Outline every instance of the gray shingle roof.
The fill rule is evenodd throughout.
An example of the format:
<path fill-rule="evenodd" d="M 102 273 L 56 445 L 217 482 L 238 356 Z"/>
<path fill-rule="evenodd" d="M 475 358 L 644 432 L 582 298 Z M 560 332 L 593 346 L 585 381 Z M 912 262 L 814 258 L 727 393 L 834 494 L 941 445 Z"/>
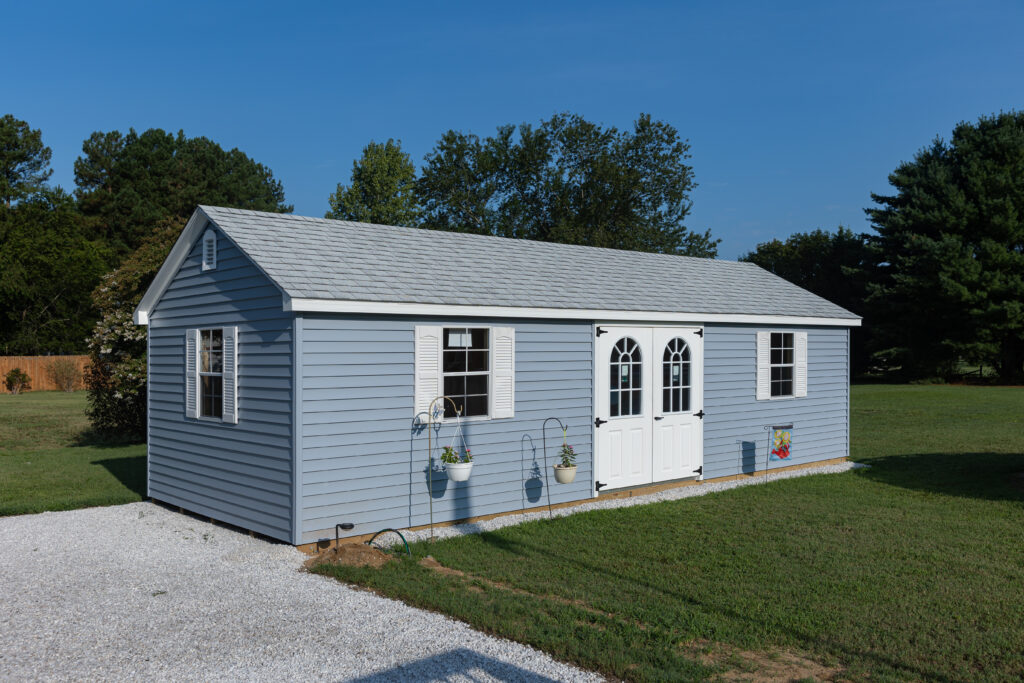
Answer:
<path fill-rule="evenodd" d="M 627 251 L 349 222 L 282 214 L 204 206 L 200 209 L 292 298 L 383 302 L 664 312 L 803 316 L 856 319 L 857 315 L 749 263 Z"/>

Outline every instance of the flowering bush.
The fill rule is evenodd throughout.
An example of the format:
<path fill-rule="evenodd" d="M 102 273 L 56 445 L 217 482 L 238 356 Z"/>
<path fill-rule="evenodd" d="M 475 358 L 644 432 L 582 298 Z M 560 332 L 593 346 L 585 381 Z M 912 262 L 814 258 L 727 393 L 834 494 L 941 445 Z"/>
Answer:
<path fill-rule="evenodd" d="M 178 236 L 182 226 L 177 222 L 169 222 L 156 231 L 114 271 L 105 275 L 92 296 L 101 316 L 88 343 L 90 362 L 85 379 L 89 395 L 89 417 L 93 428 L 99 432 L 124 438 L 144 438 L 146 429 L 146 328 L 133 324 L 132 314 Z"/>
<path fill-rule="evenodd" d="M 469 448 L 465 449 L 464 454 L 460 456 L 457 451 L 450 446 L 445 446 L 442 450 L 441 461 L 448 464 L 467 463 L 472 462 L 472 458 Z"/>
<path fill-rule="evenodd" d="M 559 455 L 561 459 L 561 467 L 570 467 L 575 466 L 576 455 L 572 446 L 565 443 L 562 444 Z"/>

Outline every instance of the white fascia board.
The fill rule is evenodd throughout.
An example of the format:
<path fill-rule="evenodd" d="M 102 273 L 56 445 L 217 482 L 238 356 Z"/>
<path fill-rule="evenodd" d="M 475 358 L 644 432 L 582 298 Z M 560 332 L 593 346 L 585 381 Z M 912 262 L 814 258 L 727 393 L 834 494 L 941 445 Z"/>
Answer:
<path fill-rule="evenodd" d="M 778 325 L 837 326 L 857 327 L 861 325 L 861 318 L 831 318 L 804 316 L 696 313 L 656 311 L 624 311 L 597 309 L 575 309 L 407 303 L 290 298 L 285 300 L 284 307 L 287 311 L 302 312 L 440 316 L 458 317 L 575 319 L 607 321 L 683 322 Z"/>
<path fill-rule="evenodd" d="M 170 284 L 181 265 L 187 257 L 193 243 L 199 231 L 206 226 L 209 217 L 198 207 L 193 213 L 168 255 L 151 284 L 143 296 L 133 314 L 133 321 L 138 325 L 147 325 L 150 313 Z"/>

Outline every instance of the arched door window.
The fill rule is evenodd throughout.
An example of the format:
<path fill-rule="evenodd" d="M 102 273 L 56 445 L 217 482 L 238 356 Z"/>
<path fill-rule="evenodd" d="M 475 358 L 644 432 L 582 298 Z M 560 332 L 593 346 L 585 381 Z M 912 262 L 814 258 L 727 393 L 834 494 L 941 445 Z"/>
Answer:
<path fill-rule="evenodd" d="M 691 381 L 691 356 L 689 348 L 682 338 L 676 337 L 666 344 L 663 356 L 663 413 L 678 413 L 690 411 Z"/>
<path fill-rule="evenodd" d="M 624 337 L 617 342 L 611 351 L 610 362 L 610 413 L 611 417 L 640 415 L 642 403 L 642 362 L 640 346 L 635 340 L 629 337 Z"/>

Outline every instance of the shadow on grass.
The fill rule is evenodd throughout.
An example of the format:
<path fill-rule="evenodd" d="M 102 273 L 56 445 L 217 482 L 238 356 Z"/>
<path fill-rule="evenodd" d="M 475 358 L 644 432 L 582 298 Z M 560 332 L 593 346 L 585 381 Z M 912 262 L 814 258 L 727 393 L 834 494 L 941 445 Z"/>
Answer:
<path fill-rule="evenodd" d="M 855 470 L 858 476 L 880 483 L 903 488 L 952 496 L 992 500 L 1012 500 L 1024 502 L 1024 453 L 987 453 L 928 453 L 887 456 L 870 461 L 871 467 Z"/>
<path fill-rule="evenodd" d="M 145 439 L 133 434 L 113 434 L 92 429 L 86 429 L 74 437 L 70 446 L 75 447 L 112 448 L 145 443 Z"/>
<path fill-rule="evenodd" d="M 142 497 L 146 497 L 146 455 L 130 456 L 116 458 L 107 458 L 93 461 L 89 464 L 102 466 L 127 488 Z"/>

